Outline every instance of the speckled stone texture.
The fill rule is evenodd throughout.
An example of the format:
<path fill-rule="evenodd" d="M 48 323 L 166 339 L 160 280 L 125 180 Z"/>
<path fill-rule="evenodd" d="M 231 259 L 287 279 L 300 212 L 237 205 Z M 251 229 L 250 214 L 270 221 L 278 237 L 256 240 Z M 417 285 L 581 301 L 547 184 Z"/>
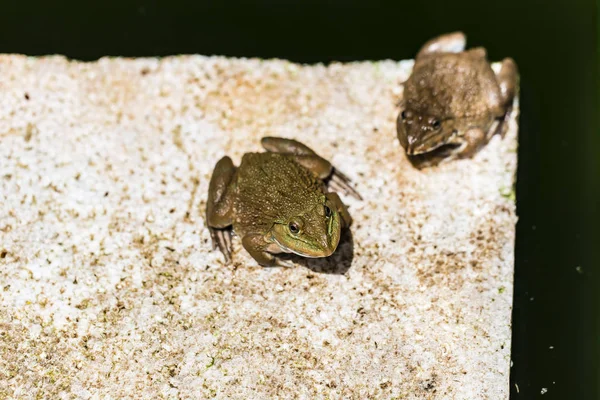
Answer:
<path fill-rule="evenodd" d="M 162 59 L 103 59 L 94 63 L 70 62 L 60 57 L 38 58 L 0 56 L 0 398 L 365 399 L 500 399 L 508 397 L 514 240 L 516 218 L 513 187 L 516 167 L 517 126 L 515 106 L 507 135 L 497 137 L 474 158 L 419 171 L 408 163 L 395 136 L 395 116 L 412 61 L 301 66 L 286 62 L 191 56 Z M 355 222 L 335 254 L 328 259 L 298 260 L 295 269 L 260 268 L 234 239 L 234 265 L 224 266 L 222 255 L 213 251 L 203 219 L 209 178 L 216 160 L 228 153 L 237 165 L 245 151 L 260 151 L 260 138 L 269 135 L 298 138 L 352 178 L 364 201 L 343 196 Z"/>

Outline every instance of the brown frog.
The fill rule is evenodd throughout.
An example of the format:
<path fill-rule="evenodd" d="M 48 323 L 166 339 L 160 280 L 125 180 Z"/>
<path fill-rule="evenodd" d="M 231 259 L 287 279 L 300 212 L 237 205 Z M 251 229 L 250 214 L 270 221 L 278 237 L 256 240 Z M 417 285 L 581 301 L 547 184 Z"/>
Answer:
<path fill-rule="evenodd" d="M 422 47 L 416 57 L 412 73 L 404 85 L 404 93 L 400 112 L 397 119 L 397 136 L 412 163 L 419 167 L 434 165 L 446 160 L 470 157 L 489 141 L 494 134 L 505 130 L 518 83 L 518 71 L 515 62 L 510 58 L 504 58 L 500 71 L 496 74 L 491 67 L 484 48 L 478 47 L 465 51 L 466 37 L 462 32 L 455 32 L 432 39 Z"/>
<path fill-rule="evenodd" d="M 305 257 L 327 257 L 335 251 L 338 245 L 342 228 L 350 226 L 352 219 L 337 193 L 329 192 L 328 188 L 360 198 L 359 194 L 351 186 L 348 179 L 328 162 L 302 143 L 290 139 L 266 137 L 260 142 L 268 152 L 244 154 L 239 167 L 235 167 L 229 157 L 225 156 L 216 164 L 209 186 L 206 219 L 213 241 L 213 248 L 219 248 L 228 263 L 231 259 L 231 239 L 232 229 L 241 238 L 243 246 L 258 263 L 264 266 L 291 266 L 293 265 L 274 256 L 280 253 L 292 253 Z"/>

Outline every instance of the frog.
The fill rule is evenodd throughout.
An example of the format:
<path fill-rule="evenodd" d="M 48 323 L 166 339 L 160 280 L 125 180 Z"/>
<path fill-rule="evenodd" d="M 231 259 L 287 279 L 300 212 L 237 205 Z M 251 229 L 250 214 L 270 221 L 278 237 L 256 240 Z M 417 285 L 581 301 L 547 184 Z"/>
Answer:
<path fill-rule="evenodd" d="M 514 60 L 509 57 L 503 59 L 498 73 L 495 73 L 487 59 L 487 50 L 482 47 L 475 47 L 465 51 L 466 35 L 460 31 L 442 35 L 430 40 L 423 45 L 417 54 L 411 74 L 403 85 L 403 95 L 396 123 L 397 137 L 410 161 L 419 168 L 435 165 L 455 159 L 471 157 L 487 144 L 496 133 L 505 134 L 514 98 L 518 87 L 518 69 Z"/>
<path fill-rule="evenodd" d="M 232 259 L 232 235 L 240 236 L 242 246 L 259 265 L 266 267 L 294 267 L 292 263 L 279 257 L 284 252 L 307 258 L 318 258 L 331 256 L 339 245 L 342 229 L 351 227 L 352 219 L 338 192 L 362 200 L 361 196 L 351 184 L 348 177 L 306 145 L 293 139 L 269 136 L 261 138 L 261 145 L 267 151 L 246 153 L 242 157 L 240 165 L 236 167 L 229 156 L 224 156 L 216 163 L 209 184 L 206 212 L 206 223 L 211 236 L 213 250 L 219 249 L 228 265 Z"/>

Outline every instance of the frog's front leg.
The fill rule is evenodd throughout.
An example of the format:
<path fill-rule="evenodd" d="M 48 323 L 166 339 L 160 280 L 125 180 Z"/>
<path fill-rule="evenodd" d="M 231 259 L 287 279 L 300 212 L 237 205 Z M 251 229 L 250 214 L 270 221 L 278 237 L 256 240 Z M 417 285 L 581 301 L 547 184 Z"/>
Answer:
<path fill-rule="evenodd" d="M 207 225 L 211 235 L 213 246 L 213 250 L 218 247 L 224 256 L 227 264 L 231 261 L 231 252 L 232 248 L 231 239 L 231 232 L 233 201 L 232 182 L 236 169 L 229 157 L 225 156 L 216 163 L 209 185 L 208 197 L 206 211 L 206 217 Z"/>
<path fill-rule="evenodd" d="M 326 194 L 327 198 L 334 204 L 336 211 L 340 214 L 342 222 L 343 222 L 342 227 L 347 228 L 352 224 L 352 219 L 345 205 L 341 200 L 338 194 L 334 192 Z"/>
<path fill-rule="evenodd" d="M 293 156 L 294 160 L 317 175 L 321 179 L 325 179 L 332 175 L 333 166 L 328 161 L 319 156 L 311 149 L 307 146 L 295 140 L 275 137 L 265 137 L 261 139 L 262 146 L 268 151 Z"/>
<path fill-rule="evenodd" d="M 487 132 L 480 128 L 469 128 L 465 133 L 463 139 L 462 137 L 463 142 L 462 146 L 456 154 L 457 158 L 469 158 L 473 156 L 478 150 L 488 142 L 491 135 Z M 492 131 L 496 130 L 492 126 Z"/>
<path fill-rule="evenodd" d="M 350 179 L 338 170 L 328 161 L 317 154 L 311 149 L 305 145 L 297 141 L 290 139 L 271 137 L 265 137 L 260 142 L 267 151 L 280 153 L 290 155 L 299 164 L 311 171 L 327 183 L 328 187 L 335 191 L 339 191 L 352 196 L 362 201 L 360 194 L 350 185 Z"/>
<path fill-rule="evenodd" d="M 246 234 L 242 239 L 242 245 L 248 252 L 260 265 L 270 267 L 276 266 L 289 267 L 293 267 L 294 265 L 279 259 L 269 252 L 267 251 L 273 244 L 266 241 L 263 234 Z"/>
<path fill-rule="evenodd" d="M 432 39 L 426 42 L 421 48 L 416 58 L 433 53 L 457 53 L 461 52 L 465 49 L 466 41 L 466 36 L 461 32 L 452 32 L 454 33 L 445 34 Z"/>

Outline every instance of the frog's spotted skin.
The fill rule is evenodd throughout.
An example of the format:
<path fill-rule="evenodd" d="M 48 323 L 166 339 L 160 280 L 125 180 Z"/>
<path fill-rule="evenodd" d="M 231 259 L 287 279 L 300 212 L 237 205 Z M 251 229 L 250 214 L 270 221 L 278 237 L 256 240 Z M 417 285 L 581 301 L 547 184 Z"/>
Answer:
<path fill-rule="evenodd" d="M 210 182 L 206 214 L 213 241 L 213 247 L 221 250 L 227 262 L 231 261 L 231 229 L 242 238 L 242 245 L 259 264 L 266 266 L 292 266 L 273 255 L 279 253 L 292 253 L 306 257 L 327 257 L 335 251 L 339 242 L 342 227 L 350 226 L 351 218 L 337 193 L 328 193 L 324 180 L 330 188 L 361 198 L 351 186 L 347 178 L 332 167 L 329 162 L 301 143 L 288 139 L 265 137 L 261 142 L 267 153 L 248 153 L 243 156 L 240 166 L 236 168 L 229 157 L 223 157 L 216 165 Z"/>
<path fill-rule="evenodd" d="M 518 75 L 516 64 L 509 57 L 503 60 L 501 69 L 496 75 L 487 59 L 485 49 L 479 47 L 464 51 L 466 39 L 462 32 L 455 32 L 431 40 L 422 47 L 416 58 L 412 74 L 404 84 L 404 95 L 397 121 L 397 132 L 399 141 L 413 163 L 419 167 L 436 164 L 442 161 L 473 156 L 497 132 L 503 131 L 505 127 L 505 120 L 510 112 L 517 85 Z"/>

